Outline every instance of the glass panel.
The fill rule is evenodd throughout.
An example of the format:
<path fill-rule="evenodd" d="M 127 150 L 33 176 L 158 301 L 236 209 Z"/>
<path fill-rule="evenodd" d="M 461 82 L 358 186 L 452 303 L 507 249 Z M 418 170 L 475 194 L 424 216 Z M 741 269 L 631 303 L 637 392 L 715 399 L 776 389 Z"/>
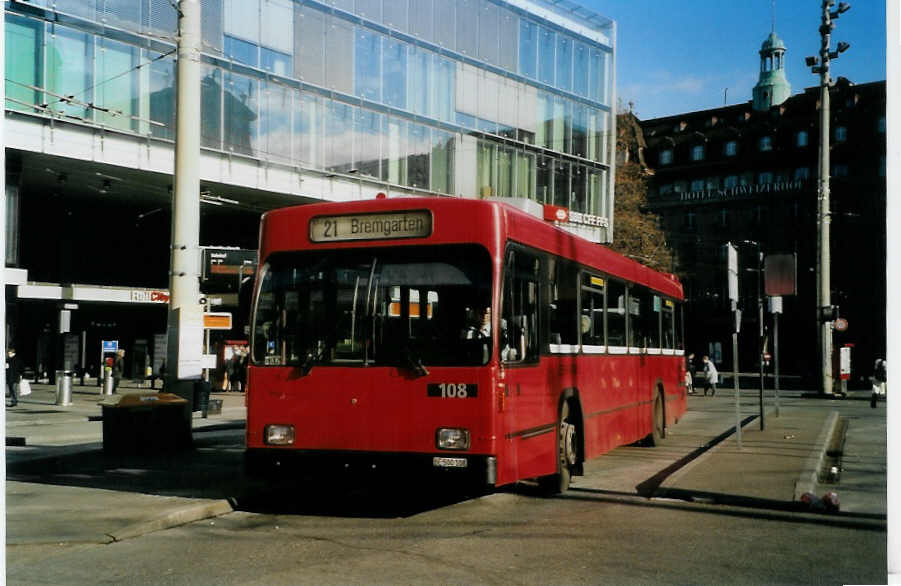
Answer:
<path fill-rule="evenodd" d="M 325 86 L 324 59 L 325 29 L 325 14 L 306 6 L 297 8 L 295 15 L 298 21 L 295 27 L 298 38 L 295 44 L 295 75 L 300 79 L 308 83 Z"/>
<path fill-rule="evenodd" d="M 514 166 L 513 168 L 514 153 L 513 149 L 502 147 L 498 147 L 497 180 L 497 195 L 500 197 L 513 197 L 516 195 L 514 189 Z"/>
<path fill-rule="evenodd" d="M 528 152 L 518 152 L 517 158 L 516 196 L 535 200 L 536 196 L 536 155 Z"/>
<path fill-rule="evenodd" d="M 565 91 L 570 91 L 572 87 L 572 40 L 567 37 L 558 34 L 557 40 L 556 63 L 556 80 L 558 88 Z"/>
<path fill-rule="evenodd" d="M 537 101 L 537 122 L 536 145 L 546 148 L 552 148 L 553 140 L 553 96 L 545 93 L 539 93 Z"/>
<path fill-rule="evenodd" d="M 85 107 L 74 104 L 60 102 L 58 96 L 74 96 L 76 100 L 86 103 L 93 102 L 94 96 L 91 88 L 93 84 L 93 36 L 55 25 L 50 26 L 51 35 L 47 41 L 46 58 L 47 89 L 57 95 L 48 95 L 46 99 L 50 108 L 68 115 L 89 119 L 93 118 L 93 112 Z"/>
<path fill-rule="evenodd" d="M 293 0 L 263 0 L 262 7 L 262 25 L 264 33 L 261 44 L 278 52 L 288 54 L 293 54 L 294 27 L 293 22 Z"/>
<path fill-rule="evenodd" d="M 572 154 L 583 158 L 587 157 L 588 153 L 587 139 L 588 107 L 576 102 L 573 106 L 572 146 Z"/>
<path fill-rule="evenodd" d="M 504 69 L 512 72 L 516 72 L 517 62 L 517 53 L 518 41 L 517 37 L 519 26 L 519 18 L 512 12 L 504 8 L 500 8 L 499 30 L 498 34 L 499 38 L 499 57 L 498 64 Z"/>
<path fill-rule="evenodd" d="M 177 31 L 177 13 L 174 4 L 168 0 L 149 0 L 149 13 L 148 18 L 149 30 L 155 33 L 173 38 Z M 207 7 L 202 3 L 202 14 L 204 19 L 208 16 L 203 10 Z M 213 12 L 212 15 L 217 15 L 221 12 Z"/>
<path fill-rule="evenodd" d="M 604 60 L 604 52 L 600 49 L 593 47 L 589 49 L 589 97 L 594 101 L 601 102 L 604 94 L 603 90 L 605 83 Z"/>
<path fill-rule="evenodd" d="M 581 345 L 604 346 L 604 284 L 606 279 L 583 274 L 581 293 L 581 314 L 580 321 Z"/>
<path fill-rule="evenodd" d="M 433 192 L 453 194 L 454 154 L 454 134 L 438 130 L 432 128 L 432 147 L 431 188 Z"/>
<path fill-rule="evenodd" d="M 354 146 L 355 150 L 354 159 L 359 175 L 377 178 L 381 177 L 380 168 L 380 143 L 379 139 L 383 115 L 364 109 L 356 109 Z"/>
<path fill-rule="evenodd" d="M 226 35 L 225 38 L 225 56 L 238 62 L 255 67 L 259 66 L 259 49 L 256 44 L 245 41 Z"/>
<path fill-rule="evenodd" d="M 205 48 L 211 49 L 216 53 L 221 52 L 223 47 L 224 21 L 222 0 L 201 0 L 202 30 L 202 41 Z M 156 0 L 162 3 L 169 4 L 169 0 Z M 175 30 L 177 30 L 177 19 L 176 17 Z M 297 10 L 294 11 L 296 16 Z"/>
<path fill-rule="evenodd" d="M 165 124 L 165 127 L 150 125 L 151 134 L 156 137 L 170 139 L 175 139 L 175 122 L 176 82 L 174 54 L 163 59 L 152 61 L 149 67 L 149 96 L 150 120 Z M 150 53 L 151 60 L 159 56 L 154 53 Z M 203 108 L 203 88 L 201 94 L 201 102 Z"/>
<path fill-rule="evenodd" d="M 409 109 L 414 113 L 426 116 L 430 115 L 430 109 L 431 77 L 430 73 L 432 61 L 432 53 L 411 45 L 408 49 L 408 83 Z"/>
<path fill-rule="evenodd" d="M 260 0 L 224 0 L 224 33 L 253 43 L 259 43 L 260 35 Z"/>
<path fill-rule="evenodd" d="M 407 32 L 408 28 L 408 16 L 413 17 L 407 4 L 407 0 L 385 0 L 382 7 L 383 13 L 382 20 L 384 24 L 390 27 L 403 32 Z M 428 3 L 422 0 L 412 0 L 415 9 L 411 12 L 419 12 L 423 10 L 423 5 Z M 431 16 L 431 10 L 427 11 Z"/>
<path fill-rule="evenodd" d="M 446 122 L 453 122 L 455 107 L 455 75 L 456 69 L 453 61 L 434 55 L 434 81 L 431 85 L 432 91 L 432 106 L 431 110 L 433 117 Z"/>
<path fill-rule="evenodd" d="M 370 20 L 377 22 L 381 22 L 381 0 L 354 0 L 354 13 Z"/>
<path fill-rule="evenodd" d="M 354 47 L 353 42 L 354 30 L 351 25 L 336 17 L 332 17 L 326 41 L 326 83 L 329 88 L 349 94 L 353 94 L 353 78 L 354 68 L 353 61 Z"/>
<path fill-rule="evenodd" d="M 328 100 L 324 130 L 324 168 L 329 171 L 346 173 L 353 168 L 353 108 L 346 104 L 332 100 Z"/>
<path fill-rule="evenodd" d="M 41 92 L 32 88 L 44 86 L 41 74 L 43 69 L 42 58 L 42 23 L 28 19 L 19 18 L 7 12 L 5 27 L 5 62 L 6 80 L 5 84 L 6 108 L 11 110 L 32 111 L 26 104 L 41 104 Z"/>
<path fill-rule="evenodd" d="M 538 25 L 524 19 L 520 19 L 519 34 L 519 74 L 533 79 L 537 78 L 538 31 Z"/>
<path fill-rule="evenodd" d="M 291 75 L 293 71 L 292 55 L 280 53 L 264 47 L 260 49 L 261 57 L 261 64 L 263 69 L 271 72 L 276 75 L 287 77 Z"/>
<path fill-rule="evenodd" d="M 95 6 L 96 2 L 93 0 L 55 0 L 53 3 L 57 12 L 78 16 L 91 21 L 97 21 L 97 16 Z"/>
<path fill-rule="evenodd" d="M 436 43 L 443 47 L 454 50 L 456 46 L 455 38 L 456 38 L 456 0 L 434 0 L 434 39 Z"/>
<path fill-rule="evenodd" d="M 374 248 L 309 253 L 285 253 L 273 256 L 264 267 L 253 323 L 253 360 L 265 365 L 346 366 L 348 362 L 399 367 L 408 372 L 411 362 L 440 366 L 480 365 L 487 362 L 492 344 L 490 329 L 480 337 L 467 338 L 468 325 L 491 303 L 491 262 L 486 250 L 473 245 Z"/>
<path fill-rule="evenodd" d="M 553 122 L 552 149 L 568 153 L 572 152 L 571 138 L 572 122 L 572 105 L 570 101 L 562 97 L 554 96 L 553 113 L 554 117 Z"/>
<path fill-rule="evenodd" d="M 593 108 L 586 108 L 587 147 L 586 158 L 596 161 L 599 161 L 598 127 L 599 123 L 598 118 L 604 114 L 600 111 Z"/>
<path fill-rule="evenodd" d="M 612 59 L 612 55 L 604 50 L 603 55 L 603 76 L 601 80 L 599 80 L 602 85 L 601 98 L 601 102 L 605 105 L 610 105 L 611 97 L 611 79 L 610 75 Z"/>
<path fill-rule="evenodd" d="M 551 158 L 542 155 L 537 155 L 536 182 L 536 200 L 540 203 L 553 203 L 553 167 Z"/>
<path fill-rule="evenodd" d="M 589 48 L 582 43 L 576 43 L 573 58 L 573 80 L 572 89 L 574 93 L 584 97 L 588 97 L 589 61 Z"/>
<path fill-rule="evenodd" d="M 550 285 L 551 297 L 549 323 L 551 344 L 579 344 L 578 337 L 579 333 L 577 305 L 579 292 L 578 270 L 575 264 L 558 258 L 555 262 L 556 265 L 551 273 L 552 280 Z"/>
<path fill-rule="evenodd" d="M 430 182 L 430 158 L 431 146 L 429 128 L 420 124 L 409 123 L 408 157 L 408 176 L 409 186 L 428 190 Z"/>
<path fill-rule="evenodd" d="M 601 206 L 601 199 L 602 201 L 604 175 L 600 172 L 596 171 L 589 171 L 588 174 L 588 212 L 592 214 L 605 216 L 606 213 Z"/>
<path fill-rule="evenodd" d="M 497 64 L 498 60 L 499 46 L 498 25 L 498 6 L 489 0 L 481 0 L 480 4 L 478 28 L 479 34 L 479 40 L 478 55 L 480 59 L 493 64 Z"/>
<path fill-rule="evenodd" d="M 477 0 L 457 0 L 456 23 L 456 38 L 457 42 L 456 49 L 458 52 L 475 57 L 478 55 L 477 51 L 478 39 L 478 5 Z"/>
<path fill-rule="evenodd" d="M 353 12 L 354 0 L 326 0 L 326 4 L 347 12 Z"/>
<path fill-rule="evenodd" d="M 433 5 L 433 0 L 413 0 L 415 3 L 415 10 L 409 11 L 409 25 L 411 34 L 425 40 L 430 41 L 434 41 L 434 31 L 433 24 L 434 20 Z"/>
<path fill-rule="evenodd" d="M 300 112 L 295 117 L 295 128 L 294 132 L 295 150 L 298 159 L 305 167 L 322 169 L 322 139 L 323 103 L 320 97 L 304 92 L 301 96 Z"/>
<path fill-rule="evenodd" d="M 381 40 L 380 35 L 359 27 L 356 30 L 355 62 L 355 87 L 356 95 L 367 100 L 380 101 L 380 82 L 381 78 L 380 69 L 380 52 Z"/>
<path fill-rule="evenodd" d="M 571 184 L 572 200 L 571 205 L 573 210 L 585 213 L 589 212 L 589 207 L 587 189 L 587 175 L 585 167 L 577 164 L 572 164 L 572 177 Z"/>
<path fill-rule="evenodd" d="M 544 84 L 554 85 L 555 55 L 555 51 L 556 39 L 553 31 L 543 27 L 539 27 L 538 42 L 538 79 Z"/>
<path fill-rule="evenodd" d="M 496 145 L 483 141 L 479 141 L 477 149 L 477 174 L 478 196 L 481 198 L 493 197 L 496 193 L 495 188 L 497 182 L 496 177 Z"/>
<path fill-rule="evenodd" d="M 570 207 L 570 163 L 565 161 L 556 160 L 554 163 L 554 205 L 562 206 L 568 208 Z"/>
<path fill-rule="evenodd" d="M 101 10 L 100 14 L 101 22 L 128 30 L 137 31 L 141 31 L 141 9 L 144 2 L 136 2 L 133 0 L 103 0 L 97 4 Z"/>
<path fill-rule="evenodd" d="M 214 66 L 202 64 L 201 99 L 201 144 L 205 147 L 217 149 L 222 149 L 222 134 L 221 130 L 222 110 L 222 82 L 221 71 Z"/>
<path fill-rule="evenodd" d="M 292 142 L 291 131 L 292 127 L 291 116 L 293 110 L 292 97 L 293 92 L 284 86 L 269 82 L 265 84 L 265 91 L 261 106 L 261 123 L 260 128 L 261 136 L 260 143 L 267 159 L 287 162 L 292 160 L 291 152 Z"/>
<path fill-rule="evenodd" d="M 407 148 L 406 144 L 407 138 L 407 125 L 405 121 L 393 118 L 387 118 L 384 124 L 382 139 L 382 154 L 384 158 L 381 166 L 382 180 L 401 185 L 407 183 Z"/>
<path fill-rule="evenodd" d="M 600 111 L 596 119 L 596 129 L 595 133 L 596 141 L 596 160 L 604 163 L 608 163 L 608 147 L 609 143 L 608 128 L 608 121 L 612 115 L 611 113 Z"/>
<path fill-rule="evenodd" d="M 256 79 L 230 72 L 225 72 L 224 114 L 225 130 L 225 148 L 234 152 L 250 155 L 255 155 L 258 150 L 258 97 L 259 87 Z"/>
<path fill-rule="evenodd" d="M 383 41 L 382 77 L 383 99 L 385 104 L 398 108 L 407 108 L 406 93 L 406 44 L 400 41 L 385 37 Z"/>

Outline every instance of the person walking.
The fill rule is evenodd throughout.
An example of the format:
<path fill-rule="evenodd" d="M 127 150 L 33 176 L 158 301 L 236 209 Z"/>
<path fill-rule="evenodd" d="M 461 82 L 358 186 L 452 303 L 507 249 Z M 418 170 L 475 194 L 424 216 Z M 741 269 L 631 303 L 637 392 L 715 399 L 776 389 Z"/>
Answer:
<path fill-rule="evenodd" d="M 112 367 L 113 389 L 113 393 L 116 393 L 119 386 L 119 384 L 124 372 L 124 361 L 125 349 L 118 349 Z"/>
<path fill-rule="evenodd" d="M 7 400 L 7 407 L 12 407 L 17 405 L 18 401 L 18 393 L 22 372 L 21 359 L 17 356 L 15 348 L 10 347 L 7 352 L 6 370 Z"/>
<path fill-rule="evenodd" d="M 706 354 L 702 359 L 703 363 L 703 370 L 705 378 L 704 383 L 704 395 L 706 397 L 709 389 L 711 396 L 714 396 L 716 391 L 716 385 L 718 382 L 718 372 L 713 362 Z"/>
<path fill-rule="evenodd" d="M 695 394 L 693 385 L 694 367 L 694 353 L 689 353 L 686 358 L 686 363 L 685 384 L 687 393 L 692 395 Z"/>
<path fill-rule="evenodd" d="M 885 359 L 880 358 L 875 361 L 874 367 L 873 386 L 870 407 L 875 409 L 879 395 L 885 397 L 886 395 L 887 367 Z"/>

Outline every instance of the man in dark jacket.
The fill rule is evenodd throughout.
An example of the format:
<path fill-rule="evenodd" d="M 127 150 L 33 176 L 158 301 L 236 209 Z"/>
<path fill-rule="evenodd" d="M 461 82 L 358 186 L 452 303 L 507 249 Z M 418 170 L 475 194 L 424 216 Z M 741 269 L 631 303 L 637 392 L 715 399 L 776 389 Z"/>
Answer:
<path fill-rule="evenodd" d="M 21 359 L 17 356 L 15 348 L 11 347 L 7 351 L 6 372 L 7 398 L 8 396 L 7 406 L 16 406 L 18 402 L 18 390 L 22 372 Z"/>

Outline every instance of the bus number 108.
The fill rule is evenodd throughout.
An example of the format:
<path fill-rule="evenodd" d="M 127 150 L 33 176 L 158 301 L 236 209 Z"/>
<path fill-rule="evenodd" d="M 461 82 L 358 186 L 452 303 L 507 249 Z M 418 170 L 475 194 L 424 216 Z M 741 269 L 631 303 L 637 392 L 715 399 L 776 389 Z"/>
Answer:
<path fill-rule="evenodd" d="M 452 398 L 462 399 L 469 398 L 473 398 L 477 396 L 477 385 L 461 383 L 457 384 L 453 383 L 442 383 L 438 384 L 431 384 L 427 385 L 427 393 L 429 397 Z"/>

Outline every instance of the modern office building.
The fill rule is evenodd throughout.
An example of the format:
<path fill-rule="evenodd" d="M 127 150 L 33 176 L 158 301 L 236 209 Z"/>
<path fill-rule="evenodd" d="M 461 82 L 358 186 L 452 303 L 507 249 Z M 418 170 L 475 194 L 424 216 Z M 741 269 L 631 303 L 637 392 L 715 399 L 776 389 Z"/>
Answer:
<path fill-rule="evenodd" d="M 785 254 L 797 256 L 797 295 L 783 297 L 779 328 L 781 373 L 792 376 L 783 383 L 815 385 L 819 371 L 816 297 L 818 140 L 820 87 L 813 87 L 792 96 L 784 72 L 786 47 L 774 32 L 762 43 L 760 77 L 750 102 L 643 121 L 644 159 L 653 171 L 648 201 L 650 209 L 659 215 L 686 291 L 686 338 L 689 349 L 699 355 L 708 353 L 730 369 L 732 320 L 727 288 L 725 243 L 732 242 L 740 248 L 740 294 L 744 323 L 740 335 L 740 370 L 755 373 L 758 366 L 758 248 L 763 255 Z M 852 384 L 864 384 L 876 359 L 886 354 L 886 87 L 884 81 L 856 85 L 841 77 L 831 89 L 831 299 L 848 323 L 848 329 L 834 332 L 834 347 L 852 344 Z M 768 353 L 774 350 L 773 321 L 767 306 L 765 320 Z"/>
<path fill-rule="evenodd" d="M 369 198 L 376 194 L 519 198 L 569 209 L 568 228 L 599 243 L 612 240 L 615 23 L 567 0 L 202 0 L 202 61 L 201 244 L 255 249 L 259 212 L 284 205 Z M 165 331 L 174 142 L 177 14 L 171 0 L 7 0 L 4 4 L 6 59 L 7 266 L 18 268 L 19 284 L 8 291 L 8 334 L 29 365 L 49 369 L 83 359 L 103 339 L 118 339 L 123 347 L 150 347 L 152 336 Z"/>

